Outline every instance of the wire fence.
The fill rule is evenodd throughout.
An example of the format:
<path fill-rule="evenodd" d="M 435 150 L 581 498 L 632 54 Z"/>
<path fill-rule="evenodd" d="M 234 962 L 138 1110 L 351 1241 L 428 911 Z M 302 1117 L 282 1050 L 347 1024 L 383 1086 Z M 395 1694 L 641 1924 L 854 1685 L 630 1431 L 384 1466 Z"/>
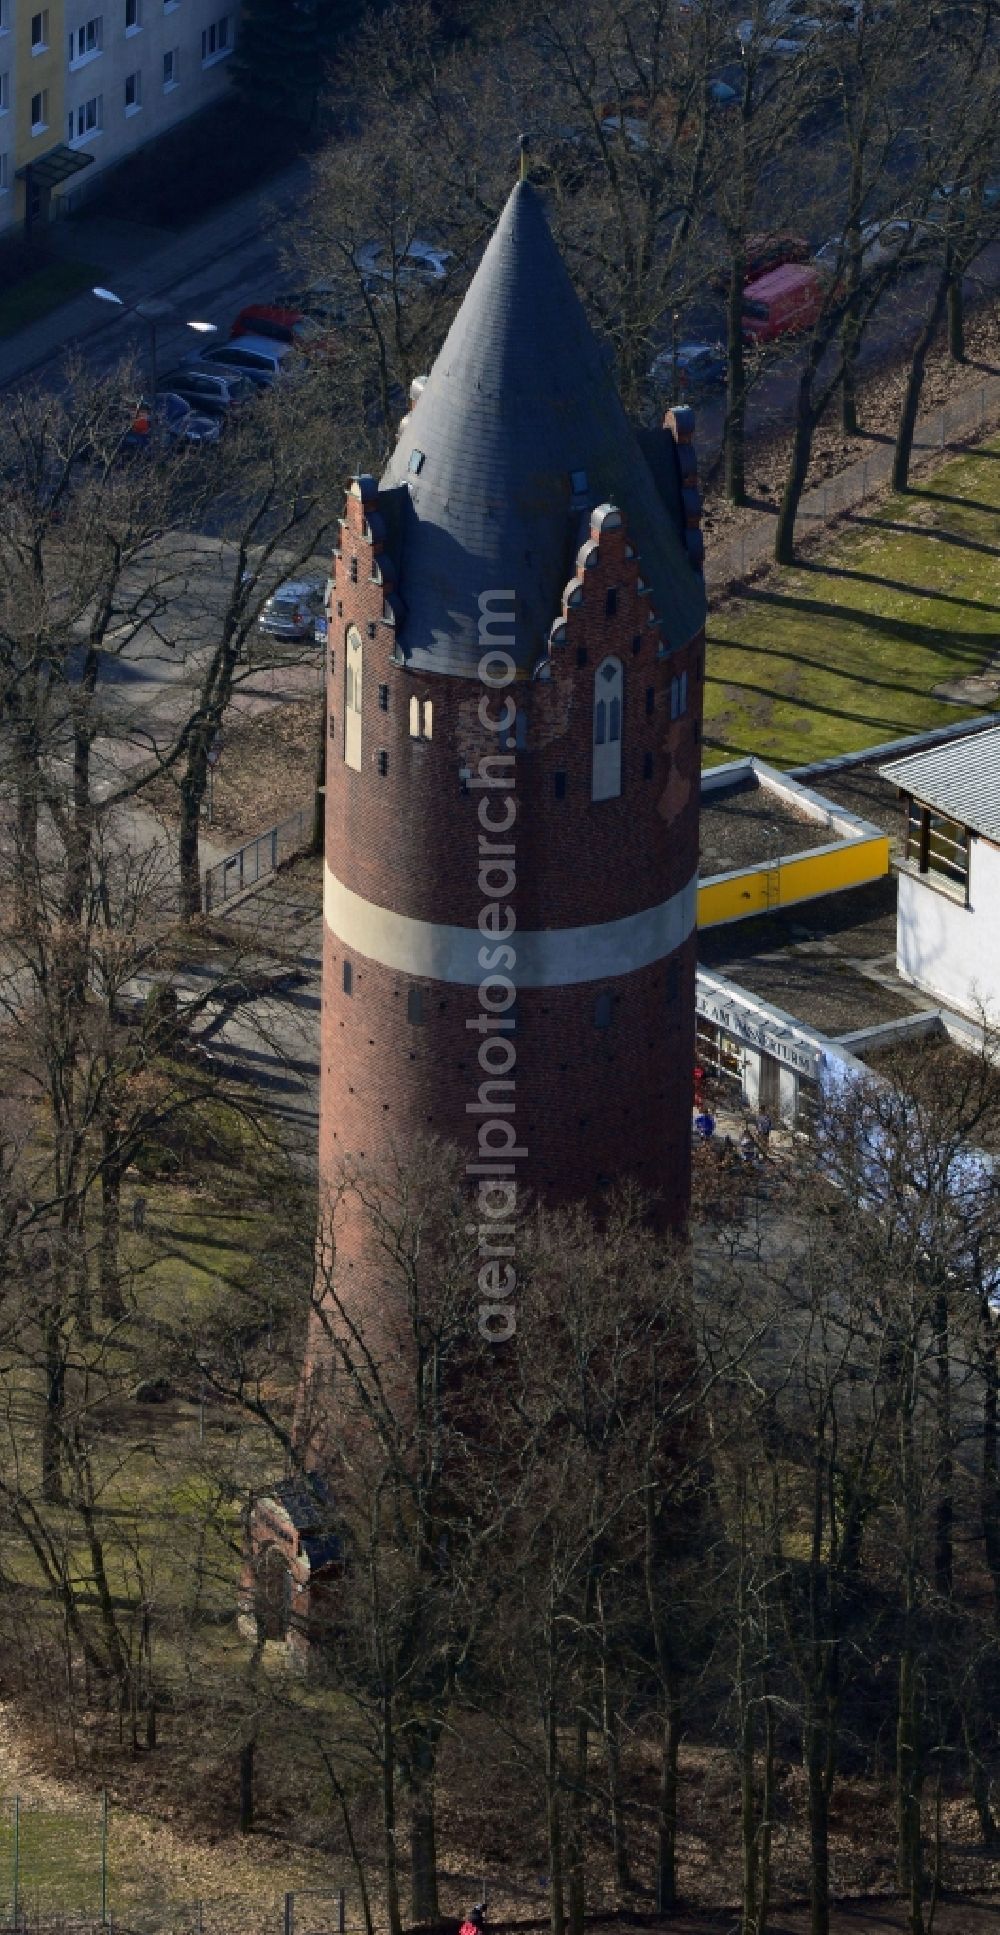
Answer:
<path fill-rule="evenodd" d="M 305 851 L 312 841 L 315 805 L 311 802 L 285 820 L 255 836 L 215 865 L 204 871 L 204 911 L 209 914 L 275 873 L 281 865 Z"/>
<path fill-rule="evenodd" d="M 796 526 L 800 535 L 864 504 L 869 497 L 883 496 L 890 480 L 893 460 L 893 444 L 876 445 L 869 456 L 803 495 Z M 1000 379 L 993 378 L 919 420 L 914 446 L 914 457 L 961 447 L 1000 423 Z M 717 543 L 709 537 L 706 547 L 706 583 L 711 587 L 731 584 L 772 559 L 776 516 L 758 515 L 736 537 Z"/>
<path fill-rule="evenodd" d="M 170 1877 L 156 1872 L 155 1858 L 136 1844 L 136 1819 L 110 1807 L 107 1793 L 45 1806 L 17 1795 L 0 1799 L 0 1935 L 357 1935 L 363 1920 L 355 1890 L 335 1885 L 280 1891 L 280 1879 L 251 1903 L 243 1890 L 191 1899 L 173 1895 Z"/>

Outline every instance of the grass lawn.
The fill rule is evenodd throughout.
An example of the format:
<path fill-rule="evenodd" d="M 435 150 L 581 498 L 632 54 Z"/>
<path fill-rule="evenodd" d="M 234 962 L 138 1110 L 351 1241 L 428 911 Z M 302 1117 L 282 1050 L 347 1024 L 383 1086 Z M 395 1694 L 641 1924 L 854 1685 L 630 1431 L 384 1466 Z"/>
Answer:
<path fill-rule="evenodd" d="M 947 464 L 925 486 L 854 517 L 848 530 L 821 555 L 769 578 L 709 620 L 704 741 L 706 765 L 753 752 L 782 766 L 803 764 L 983 712 L 982 703 L 964 709 L 931 696 L 939 683 L 983 672 L 989 659 L 1000 652 L 1000 439 Z"/>
<path fill-rule="evenodd" d="M 75 261 L 61 260 L 50 263 L 14 284 L 0 295 L 0 338 L 15 334 L 92 285 L 97 279 L 97 273 L 90 267 Z"/>

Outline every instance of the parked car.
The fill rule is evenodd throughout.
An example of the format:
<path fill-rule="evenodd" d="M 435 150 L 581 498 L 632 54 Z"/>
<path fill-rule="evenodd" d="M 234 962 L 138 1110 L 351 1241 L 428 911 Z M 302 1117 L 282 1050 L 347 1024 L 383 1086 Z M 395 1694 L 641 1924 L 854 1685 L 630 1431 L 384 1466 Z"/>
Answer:
<path fill-rule="evenodd" d="M 783 265 L 807 262 L 810 255 L 810 243 L 805 237 L 789 232 L 778 232 L 773 234 L 755 233 L 747 237 L 745 256 L 746 270 L 745 279 L 748 283 Z"/>
<path fill-rule="evenodd" d="M 921 263 L 919 244 L 921 225 L 903 217 L 892 217 L 869 221 L 861 226 L 859 236 L 862 270 L 884 267 L 898 260 L 903 267 L 919 267 Z M 837 236 L 825 243 L 814 255 L 813 262 L 828 275 L 842 273 L 847 261 L 849 250 L 849 237 Z"/>
<path fill-rule="evenodd" d="M 244 335 L 235 340 L 204 350 L 190 361 L 202 367 L 208 366 L 242 373 L 259 386 L 268 386 L 275 381 L 291 351 L 290 345 L 254 335 Z"/>
<path fill-rule="evenodd" d="M 771 234 L 761 232 L 749 235 L 746 240 L 744 283 L 749 283 L 785 264 L 808 262 L 812 247 L 806 238 L 789 232 L 778 232 Z M 729 283 L 728 273 L 722 272 L 713 277 L 713 286 L 718 293 L 726 293 Z"/>
<path fill-rule="evenodd" d="M 266 635 L 289 643 L 314 639 L 326 643 L 325 609 L 327 577 L 312 573 L 283 582 L 266 601 L 258 621 L 258 629 Z M 319 630 L 321 619 L 323 623 L 322 635 Z"/>
<path fill-rule="evenodd" d="M 792 59 L 806 53 L 813 38 L 822 31 L 822 22 L 812 17 L 797 19 L 787 25 L 762 25 L 758 30 L 750 17 L 739 22 L 736 31 L 742 49 L 747 53 L 756 40 L 761 55 L 774 59 Z"/>
<path fill-rule="evenodd" d="M 654 360 L 649 372 L 655 383 L 667 389 L 673 394 L 689 395 L 726 384 L 726 357 L 722 346 L 694 342 L 678 344 L 675 358 L 671 349 L 664 350 Z"/>
<path fill-rule="evenodd" d="M 636 152 L 645 152 L 649 147 L 648 120 L 644 117 L 629 115 L 622 116 L 612 113 L 604 116 L 601 124 L 605 133 L 610 135 L 621 134 L 628 146 Z"/>
<path fill-rule="evenodd" d="M 932 207 L 928 212 L 932 219 L 939 218 L 942 204 L 947 205 L 957 198 L 966 203 L 972 203 L 977 193 L 976 185 L 968 182 L 944 181 L 935 188 L 932 195 L 932 203 L 937 204 L 937 208 Z M 1000 210 L 1000 178 L 993 178 L 984 182 L 980 191 L 982 208 L 987 211 Z"/>
<path fill-rule="evenodd" d="M 746 285 L 743 297 L 741 331 L 745 345 L 756 347 L 810 327 L 820 313 L 826 290 L 826 283 L 818 269 L 810 265 L 786 264 Z"/>
<path fill-rule="evenodd" d="M 133 421 L 123 440 L 123 449 L 152 449 L 158 441 L 170 444 L 210 445 L 218 441 L 220 430 L 218 418 L 196 412 L 181 396 L 172 391 L 158 392 L 151 405 L 146 398 L 138 403 Z"/>
<path fill-rule="evenodd" d="M 235 318 L 230 331 L 230 342 L 245 336 L 254 335 L 309 351 L 322 351 L 333 346 L 332 332 L 320 319 L 295 306 L 276 303 L 248 305 Z"/>
<path fill-rule="evenodd" d="M 166 389 L 181 397 L 191 408 L 203 414 L 224 419 L 232 406 L 249 400 L 257 394 L 257 387 L 248 376 L 233 371 L 201 367 L 197 363 L 171 371 L 163 380 Z"/>
<path fill-rule="evenodd" d="M 413 238 L 402 252 L 397 262 L 396 273 L 404 280 L 418 279 L 428 281 L 439 281 L 447 276 L 447 264 L 452 258 L 452 251 L 435 246 L 418 238 Z M 370 241 L 358 248 L 356 259 L 358 267 L 364 276 L 373 282 L 392 280 L 393 266 L 389 249 L 381 241 Z"/>

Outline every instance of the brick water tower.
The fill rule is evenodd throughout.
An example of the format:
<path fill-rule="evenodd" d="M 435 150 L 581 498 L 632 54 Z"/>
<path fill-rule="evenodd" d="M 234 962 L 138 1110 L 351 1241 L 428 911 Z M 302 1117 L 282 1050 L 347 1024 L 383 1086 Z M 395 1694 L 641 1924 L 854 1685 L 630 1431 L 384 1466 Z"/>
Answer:
<path fill-rule="evenodd" d="M 413 386 L 413 404 L 381 482 L 361 475 L 350 486 L 336 550 L 330 602 L 320 1185 L 332 1185 L 345 1157 L 376 1161 L 432 1134 L 459 1146 L 473 1187 L 495 1206 L 512 1187 L 548 1204 L 601 1199 L 611 1184 L 630 1177 L 648 1191 L 664 1224 L 682 1225 L 688 1204 L 694 1027 L 695 936 L 705 599 L 691 413 L 674 409 L 661 429 L 635 431 L 621 407 L 607 355 L 592 333 L 531 184 L 517 184 L 430 375 Z M 338 1249 L 337 1272 L 360 1271 L 360 1236 L 345 1232 Z"/>

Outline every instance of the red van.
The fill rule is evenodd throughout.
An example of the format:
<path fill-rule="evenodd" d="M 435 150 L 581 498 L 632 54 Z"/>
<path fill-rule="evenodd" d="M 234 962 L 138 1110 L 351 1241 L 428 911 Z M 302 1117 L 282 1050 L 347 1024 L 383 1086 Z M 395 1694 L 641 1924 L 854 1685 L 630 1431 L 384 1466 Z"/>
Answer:
<path fill-rule="evenodd" d="M 775 269 L 745 286 L 742 305 L 742 336 L 745 344 L 752 347 L 810 328 L 820 313 L 827 291 L 827 285 L 818 270 L 811 266 L 788 264 Z"/>

